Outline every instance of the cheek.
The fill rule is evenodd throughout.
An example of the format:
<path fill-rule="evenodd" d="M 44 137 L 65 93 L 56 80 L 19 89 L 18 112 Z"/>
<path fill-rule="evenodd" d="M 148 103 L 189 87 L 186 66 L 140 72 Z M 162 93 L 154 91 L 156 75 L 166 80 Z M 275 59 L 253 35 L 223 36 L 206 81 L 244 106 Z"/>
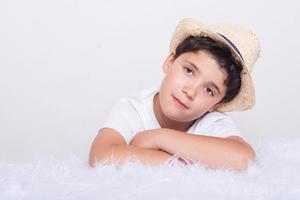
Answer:
<path fill-rule="evenodd" d="M 167 75 L 165 77 L 162 83 L 162 85 L 164 88 L 173 89 L 171 88 L 176 88 L 181 85 L 185 82 L 185 77 L 178 71 L 173 71 L 171 72 Z"/>
<path fill-rule="evenodd" d="M 214 99 L 202 93 L 200 96 L 199 94 L 196 100 L 195 101 L 194 107 L 196 109 L 194 110 L 205 112 L 211 109 L 214 105 L 218 103 L 219 101 L 218 99 Z"/>

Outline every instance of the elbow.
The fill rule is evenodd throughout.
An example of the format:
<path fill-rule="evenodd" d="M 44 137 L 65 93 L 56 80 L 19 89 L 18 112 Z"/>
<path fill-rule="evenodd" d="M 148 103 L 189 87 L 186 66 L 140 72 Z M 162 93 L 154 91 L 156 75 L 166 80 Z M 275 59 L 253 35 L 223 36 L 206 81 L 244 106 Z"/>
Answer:
<path fill-rule="evenodd" d="M 94 168 L 96 166 L 97 162 L 101 155 L 100 153 L 102 152 L 98 150 L 97 152 L 97 149 L 94 144 L 92 144 L 89 154 L 89 158 L 88 163 L 90 167 Z"/>
<path fill-rule="evenodd" d="M 238 165 L 238 169 L 241 170 L 247 170 L 250 164 L 255 161 L 255 156 L 256 158 L 255 152 L 251 147 L 250 149 L 242 153 L 238 162 L 239 163 Z"/>
<path fill-rule="evenodd" d="M 88 163 L 90 167 L 94 168 L 95 166 L 95 159 L 90 156 L 89 159 Z"/>
<path fill-rule="evenodd" d="M 89 157 L 88 163 L 90 167 L 94 168 L 96 163 L 96 155 L 95 146 L 94 142 L 93 142 L 90 148 Z"/>
<path fill-rule="evenodd" d="M 89 159 L 88 163 L 90 167 L 95 168 L 98 164 L 102 164 L 105 165 L 106 161 L 107 161 L 105 156 L 103 157 L 104 156 L 99 157 L 101 156 L 92 155 L 94 156 L 90 156 Z"/>
<path fill-rule="evenodd" d="M 92 146 L 89 154 L 89 158 L 88 162 L 89 166 L 93 168 L 96 167 L 97 164 L 104 164 L 102 165 L 108 164 L 110 163 L 110 159 L 112 159 L 112 154 L 111 154 L 113 146 L 116 146 L 114 145 L 110 145 L 100 149 L 93 146 Z"/>
<path fill-rule="evenodd" d="M 91 151 L 89 156 L 89 160 L 88 162 L 89 166 L 93 168 L 97 166 L 95 165 L 102 163 L 100 164 L 104 164 L 103 162 L 106 160 L 104 159 L 108 156 L 105 154 L 103 154 L 100 152 L 101 153 L 97 152 L 98 153 Z"/>
<path fill-rule="evenodd" d="M 96 160 L 95 155 L 91 149 L 91 151 L 89 156 L 89 160 L 88 163 L 90 167 L 94 168 L 96 163 Z"/>

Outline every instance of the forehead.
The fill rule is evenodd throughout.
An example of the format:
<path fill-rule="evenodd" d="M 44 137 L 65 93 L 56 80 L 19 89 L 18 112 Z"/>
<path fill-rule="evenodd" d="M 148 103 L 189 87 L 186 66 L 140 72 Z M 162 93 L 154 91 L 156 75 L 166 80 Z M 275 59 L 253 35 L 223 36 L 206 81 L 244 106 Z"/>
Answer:
<path fill-rule="evenodd" d="M 220 66 L 217 61 L 215 57 L 209 52 L 205 50 L 197 50 L 199 51 L 191 52 L 186 52 L 180 55 L 178 58 L 181 57 L 181 59 L 188 59 L 195 62 L 207 63 L 213 64 L 219 67 L 220 69 Z"/>

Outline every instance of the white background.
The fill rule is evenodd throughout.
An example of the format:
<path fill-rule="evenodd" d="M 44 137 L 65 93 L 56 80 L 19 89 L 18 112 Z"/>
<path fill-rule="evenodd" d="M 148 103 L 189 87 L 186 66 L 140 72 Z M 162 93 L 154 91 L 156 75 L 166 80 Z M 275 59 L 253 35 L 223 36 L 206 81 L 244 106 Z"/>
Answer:
<path fill-rule="evenodd" d="M 120 98 L 146 87 L 159 85 L 163 77 L 161 66 L 167 54 L 171 36 L 179 20 L 186 17 L 196 18 L 206 23 L 225 21 L 244 25 L 256 32 L 260 39 L 262 48 L 261 55 L 253 70 L 253 76 L 257 93 L 257 103 L 254 109 L 243 112 L 235 112 L 230 114 L 234 119 L 249 143 L 257 148 L 262 141 L 274 138 L 282 137 L 290 140 L 299 139 L 298 127 L 300 99 L 299 92 L 300 81 L 299 68 L 300 58 L 299 54 L 300 40 L 299 6 L 297 1 L 284 1 L 280 2 L 255 0 L 249 1 L 186 1 L 120 1 L 54 0 L 50 1 L 32 0 L 1 0 L 0 6 L 0 162 L 20 163 L 51 156 L 62 158 L 74 154 L 82 159 L 87 160 L 91 143 L 112 104 Z"/>

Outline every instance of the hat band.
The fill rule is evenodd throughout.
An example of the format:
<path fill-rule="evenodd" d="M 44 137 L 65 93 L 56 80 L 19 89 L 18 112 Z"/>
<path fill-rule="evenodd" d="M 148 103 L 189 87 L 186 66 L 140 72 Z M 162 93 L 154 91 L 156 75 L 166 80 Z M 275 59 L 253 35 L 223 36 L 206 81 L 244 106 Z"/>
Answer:
<path fill-rule="evenodd" d="M 240 52 L 236 46 L 226 37 L 223 35 L 219 33 L 218 34 L 224 38 L 235 50 L 240 56 L 243 62 L 244 62 L 244 60 Z"/>

